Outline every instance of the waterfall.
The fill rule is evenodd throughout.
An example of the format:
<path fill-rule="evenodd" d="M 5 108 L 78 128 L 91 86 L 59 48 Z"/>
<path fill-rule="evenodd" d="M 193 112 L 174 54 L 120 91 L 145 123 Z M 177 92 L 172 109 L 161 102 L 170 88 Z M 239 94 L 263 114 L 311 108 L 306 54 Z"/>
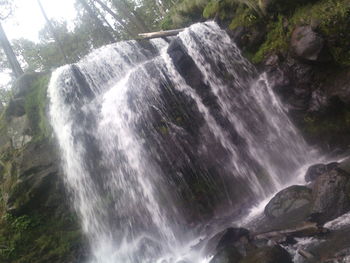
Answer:
<path fill-rule="evenodd" d="M 236 214 L 263 199 L 294 178 L 296 170 L 310 160 L 309 149 L 288 118 L 285 111 L 272 90 L 264 74 L 259 76 L 254 67 L 245 59 L 226 33 L 214 21 L 190 26 L 177 37 L 164 40 L 122 42 L 106 46 L 96 50 L 76 64 L 63 66 L 53 73 L 49 88 L 51 122 L 60 147 L 66 183 L 91 247 L 91 262 L 102 263 L 125 263 L 172 262 L 187 243 L 198 238 L 197 226 L 215 217 Z M 198 263 L 198 258 L 194 257 L 191 262 Z"/>

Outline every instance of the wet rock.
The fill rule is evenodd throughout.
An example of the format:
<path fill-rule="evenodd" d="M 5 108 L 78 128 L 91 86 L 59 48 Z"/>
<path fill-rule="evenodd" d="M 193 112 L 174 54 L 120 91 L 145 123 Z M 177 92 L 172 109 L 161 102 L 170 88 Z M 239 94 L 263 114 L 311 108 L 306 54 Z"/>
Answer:
<path fill-rule="evenodd" d="M 281 247 L 279 246 L 275 246 L 271 247 L 262 247 L 248 253 L 246 257 L 245 257 L 239 262 L 242 263 L 292 263 L 291 257 L 287 251 Z"/>
<path fill-rule="evenodd" d="M 291 41 L 291 51 L 293 55 L 300 59 L 308 61 L 323 61 L 327 60 L 325 48 L 325 42 L 323 38 L 314 31 L 311 26 L 300 26 L 295 29 L 292 34 Z"/>
<path fill-rule="evenodd" d="M 219 241 L 217 246 L 217 250 L 220 250 L 226 247 L 233 245 L 235 245 L 236 242 L 238 242 L 244 237 L 247 239 L 249 239 L 249 230 L 248 230 L 244 228 L 228 228 L 221 233 L 222 235 L 221 239 Z"/>
<path fill-rule="evenodd" d="M 319 89 L 312 92 L 310 102 L 308 111 L 311 112 L 325 112 L 326 110 L 329 106 L 330 102 L 328 96 L 321 90 Z"/>
<path fill-rule="evenodd" d="M 350 157 L 348 157 L 348 158 L 344 160 L 341 163 L 340 161 L 339 168 L 342 170 L 349 174 L 350 174 Z"/>
<path fill-rule="evenodd" d="M 210 262 L 211 263 L 239 263 L 242 258 L 242 256 L 235 247 L 231 246 L 226 248 L 225 248 L 218 252 L 213 258 Z"/>
<path fill-rule="evenodd" d="M 242 47 L 244 44 L 244 38 L 246 34 L 246 30 L 245 27 L 241 26 L 239 26 L 234 29 L 235 30 L 228 30 L 228 33 L 229 35 L 234 41 L 239 48 L 243 48 Z"/>
<path fill-rule="evenodd" d="M 305 181 L 307 182 L 314 181 L 319 176 L 326 172 L 326 165 L 324 164 L 315 164 L 308 168 L 308 169 L 305 176 Z"/>
<path fill-rule="evenodd" d="M 274 196 L 265 208 L 264 212 L 266 216 L 270 218 L 274 218 L 282 216 L 289 213 L 302 207 L 310 206 L 312 198 L 312 194 L 311 189 L 304 186 L 295 185 L 287 188 L 281 191 Z"/>
<path fill-rule="evenodd" d="M 350 210 L 350 196 L 348 193 L 348 189 L 350 189 L 350 175 L 340 169 L 336 168 L 321 175 L 317 177 L 314 183 L 312 191 L 313 198 L 312 205 L 312 211 L 311 219 L 319 224 L 323 224 L 328 221 L 334 219 Z"/>
<path fill-rule="evenodd" d="M 345 69 L 338 73 L 330 75 L 328 79 L 323 83 L 322 84 L 321 88 L 324 90 L 327 95 L 327 97 L 333 97 L 335 96 L 339 98 L 339 100 L 346 104 L 350 104 L 350 71 L 349 69 Z"/>
<path fill-rule="evenodd" d="M 310 182 L 314 181 L 321 175 L 338 167 L 339 164 L 337 162 L 333 162 L 326 165 L 324 164 L 316 164 L 309 167 L 307 171 L 305 176 L 305 180 L 306 182 Z"/>
<path fill-rule="evenodd" d="M 29 144 L 23 151 L 17 163 L 17 180 L 12 187 L 6 204 L 8 212 L 18 215 L 37 209 L 44 207 L 60 207 L 62 200 L 62 196 L 64 196 L 62 182 L 59 176 L 59 163 L 55 149 L 53 145 L 47 141 L 41 141 L 43 142 Z M 13 173 L 11 176 L 15 176 Z"/>

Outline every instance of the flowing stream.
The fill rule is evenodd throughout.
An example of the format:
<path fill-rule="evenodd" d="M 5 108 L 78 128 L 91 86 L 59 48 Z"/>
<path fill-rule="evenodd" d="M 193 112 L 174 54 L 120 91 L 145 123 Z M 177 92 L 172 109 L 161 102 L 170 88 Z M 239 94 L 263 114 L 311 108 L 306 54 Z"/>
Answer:
<path fill-rule="evenodd" d="M 295 178 L 296 171 L 311 160 L 309 149 L 288 118 L 278 99 L 274 94 L 264 74 L 259 76 L 254 67 L 245 59 L 226 33 L 213 22 L 192 25 L 176 37 L 164 40 L 122 42 L 103 47 L 93 52 L 78 63 L 61 67 L 53 73 L 49 88 L 51 121 L 60 146 L 66 183 L 90 244 L 91 252 L 90 262 L 103 263 L 116 263 L 187 262 L 198 263 L 204 260 L 200 250 L 190 249 L 200 237 L 198 229 L 206 222 L 222 216 L 242 215 L 249 207 L 258 203 Z"/>

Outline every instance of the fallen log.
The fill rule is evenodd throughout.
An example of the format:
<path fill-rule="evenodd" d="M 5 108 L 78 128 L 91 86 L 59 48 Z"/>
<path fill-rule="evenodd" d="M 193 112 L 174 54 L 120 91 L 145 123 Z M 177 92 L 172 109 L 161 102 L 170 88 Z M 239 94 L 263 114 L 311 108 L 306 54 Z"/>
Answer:
<path fill-rule="evenodd" d="M 310 262 L 314 262 L 315 258 L 315 256 L 309 252 L 301 249 L 299 249 L 298 252 L 300 255 L 308 261 Z"/>
<path fill-rule="evenodd" d="M 282 230 L 267 232 L 265 233 L 255 234 L 253 238 L 256 240 L 259 240 L 263 239 L 267 240 L 276 239 L 281 239 L 281 237 L 285 237 L 289 236 L 294 237 L 302 237 L 313 236 L 327 233 L 328 230 L 324 228 L 320 227 L 315 223 L 311 222 L 305 222 L 300 225 L 290 229 L 286 229 Z"/>
<path fill-rule="evenodd" d="M 144 39 L 161 38 L 172 36 L 174 36 L 178 34 L 184 30 L 184 28 L 180 29 L 172 30 L 162 31 L 146 33 L 142 33 L 138 34 L 138 36 Z"/>

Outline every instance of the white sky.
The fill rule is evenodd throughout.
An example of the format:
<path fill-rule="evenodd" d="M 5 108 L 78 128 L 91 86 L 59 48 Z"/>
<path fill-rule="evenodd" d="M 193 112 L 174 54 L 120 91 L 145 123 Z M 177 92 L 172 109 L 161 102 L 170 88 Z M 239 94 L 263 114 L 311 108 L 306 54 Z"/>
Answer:
<path fill-rule="evenodd" d="M 45 21 L 40 11 L 38 4 L 36 0 L 12 0 L 15 4 L 16 8 L 13 17 L 4 22 L 3 25 L 4 29 L 5 29 L 9 39 L 20 38 L 22 37 L 34 41 L 38 41 L 38 32 L 45 26 Z M 41 0 L 41 2 L 44 7 L 47 14 L 49 18 L 61 19 L 71 21 L 75 18 L 74 0 Z"/>
<path fill-rule="evenodd" d="M 25 38 L 37 42 L 38 40 L 38 33 L 45 26 L 45 21 L 38 5 L 37 0 L 12 0 L 15 4 L 16 8 L 12 17 L 3 22 L 3 26 L 9 39 Z M 73 21 L 76 15 L 74 5 L 75 0 L 40 0 L 49 18 L 60 19 L 68 21 Z M 6 72 L 0 72 L 0 88 L 8 83 L 11 79 L 10 75 Z"/>

